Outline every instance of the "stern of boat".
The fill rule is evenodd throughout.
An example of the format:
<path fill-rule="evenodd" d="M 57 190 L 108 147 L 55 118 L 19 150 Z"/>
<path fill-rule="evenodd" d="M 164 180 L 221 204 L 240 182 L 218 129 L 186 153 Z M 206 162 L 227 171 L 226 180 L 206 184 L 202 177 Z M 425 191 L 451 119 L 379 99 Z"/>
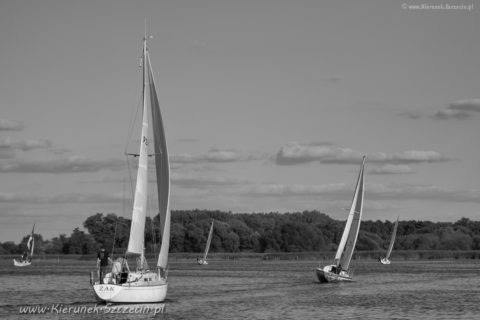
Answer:
<path fill-rule="evenodd" d="M 319 267 L 316 269 L 316 273 L 318 280 L 322 283 L 334 282 L 353 281 L 352 277 L 345 271 L 343 270 L 338 273 L 332 271 L 333 268 L 337 266 L 334 265 L 330 265 L 323 267 Z"/>

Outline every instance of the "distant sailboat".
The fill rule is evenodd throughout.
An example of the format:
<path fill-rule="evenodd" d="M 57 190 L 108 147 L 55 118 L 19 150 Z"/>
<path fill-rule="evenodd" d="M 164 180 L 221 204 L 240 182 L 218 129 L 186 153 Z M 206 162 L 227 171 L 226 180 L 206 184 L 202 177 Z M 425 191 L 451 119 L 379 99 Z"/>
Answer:
<path fill-rule="evenodd" d="M 391 264 L 390 260 L 389 260 L 391 253 L 392 252 L 396 236 L 398 227 L 398 217 L 397 217 L 392 234 L 390 241 L 389 247 L 386 255 L 384 258 L 380 258 L 380 260 L 379 260 L 381 263 L 386 265 Z"/>
<path fill-rule="evenodd" d="M 23 267 L 31 265 L 31 261 L 33 256 L 34 250 L 35 241 L 34 238 L 34 232 L 35 224 L 34 224 L 29 238 L 27 242 L 27 245 L 23 255 L 22 256 L 20 260 L 14 259 L 14 266 L 19 267 Z"/>
<path fill-rule="evenodd" d="M 214 220 L 212 220 L 212 221 L 208 237 L 206 245 L 204 254 L 203 259 L 198 259 L 197 257 L 197 263 L 201 265 L 208 265 L 207 258 L 212 238 L 213 232 Z"/>
<path fill-rule="evenodd" d="M 113 303 L 149 303 L 165 301 L 168 285 L 167 281 L 168 259 L 170 236 L 170 222 L 171 218 L 169 206 L 170 184 L 170 177 L 167 147 L 163 124 L 159 106 L 149 54 L 147 47 L 147 35 L 143 40 L 142 68 L 143 72 L 143 115 L 139 154 L 134 154 L 138 159 L 138 167 L 129 240 L 126 256 L 135 258 L 141 262 L 136 270 L 128 272 L 116 277 L 109 273 L 104 278 L 92 283 L 94 291 L 98 300 Z M 144 253 L 144 241 L 147 204 L 148 170 L 149 156 L 153 156 L 155 160 L 156 182 L 158 197 L 158 210 L 160 217 L 160 225 L 162 241 L 156 270 L 148 270 Z M 149 154 L 148 147 L 153 145 L 153 154 Z M 153 202 L 149 201 L 149 205 Z"/>
<path fill-rule="evenodd" d="M 362 216 L 364 192 L 364 173 L 365 157 L 364 155 L 362 162 L 358 179 L 351 207 L 345 226 L 344 231 L 335 256 L 334 264 L 322 267 L 318 267 L 315 271 L 320 282 L 328 282 L 351 281 L 353 280 L 349 268 L 355 246 L 357 240 Z"/>

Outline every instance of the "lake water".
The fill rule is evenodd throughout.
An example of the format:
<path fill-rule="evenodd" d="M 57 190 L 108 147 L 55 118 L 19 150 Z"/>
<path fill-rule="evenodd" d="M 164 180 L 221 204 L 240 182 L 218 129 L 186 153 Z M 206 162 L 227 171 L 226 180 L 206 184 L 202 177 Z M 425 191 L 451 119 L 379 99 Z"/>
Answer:
<path fill-rule="evenodd" d="M 206 266 L 197 265 L 194 259 L 189 260 L 183 259 L 172 260 L 170 265 L 168 299 L 164 304 L 146 305 L 128 305 L 112 307 L 96 306 L 95 298 L 89 283 L 89 273 L 95 265 L 95 261 L 57 260 L 36 260 L 33 265 L 25 268 L 15 268 L 10 260 L 0 260 L 0 318 L 13 319 L 165 319 L 391 319 L 480 319 L 480 260 L 430 261 L 392 261 L 392 265 L 384 266 L 372 260 L 357 260 L 352 262 L 355 283 L 321 284 L 317 281 L 314 271 L 318 263 L 314 261 L 264 261 L 259 259 L 213 260 Z M 45 314 L 21 314 L 20 308 L 47 307 Z"/>

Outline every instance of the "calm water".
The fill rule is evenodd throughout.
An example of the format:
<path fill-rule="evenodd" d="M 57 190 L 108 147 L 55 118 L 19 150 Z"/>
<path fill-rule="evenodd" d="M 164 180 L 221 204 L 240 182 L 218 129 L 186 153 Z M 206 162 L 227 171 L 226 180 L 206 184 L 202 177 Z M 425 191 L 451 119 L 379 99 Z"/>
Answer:
<path fill-rule="evenodd" d="M 10 260 L 0 260 L 0 317 L 10 319 L 89 319 L 93 318 L 122 319 L 277 319 L 397 319 L 477 319 L 480 312 L 480 262 L 476 260 L 438 261 L 395 261 L 389 266 L 384 266 L 372 261 L 353 261 L 355 283 L 319 284 L 314 273 L 317 263 L 313 261 L 265 261 L 254 259 L 243 259 L 235 261 L 212 260 L 208 266 L 199 266 L 193 260 L 172 260 L 170 265 L 168 300 L 163 304 L 145 306 L 118 306 L 117 310 L 102 306 L 93 314 L 77 313 L 83 308 L 96 306 L 94 295 L 89 285 L 89 272 L 96 262 L 67 260 L 58 262 L 53 260 L 37 260 L 32 266 L 25 268 L 14 268 Z M 49 307 L 45 314 L 20 314 L 20 307 Z M 71 308 L 71 314 L 58 314 L 63 308 Z M 165 306 L 163 314 L 154 315 L 154 307 L 158 310 Z M 134 312 L 135 307 L 140 314 L 127 314 L 118 312 Z"/>

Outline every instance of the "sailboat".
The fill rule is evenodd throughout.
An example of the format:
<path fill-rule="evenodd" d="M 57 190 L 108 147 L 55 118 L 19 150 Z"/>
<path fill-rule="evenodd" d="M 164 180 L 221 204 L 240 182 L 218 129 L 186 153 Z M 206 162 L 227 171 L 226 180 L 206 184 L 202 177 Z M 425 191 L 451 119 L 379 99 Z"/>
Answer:
<path fill-rule="evenodd" d="M 395 240 L 398 227 L 398 217 L 397 217 L 392 234 L 390 241 L 389 247 L 387 253 L 385 257 L 379 259 L 380 263 L 387 265 L 392 263 L 390 261 L 389 259 L 392 252 Z"/>
<path fill-rule="evenodd" d="M 33 256 L 34 250 L 34 243 L 35 245 L 34 236 L 34 232 L 35 224 L 34 224 L 29 238 L 27 242 L 27 245 L 23 255 L 22 256 L 20 260 L 14 259 L 13 258 L 14 263 L 14 266 L 19 267 L 23 267 L 31 265 L 31 261 Z"/>
<path fill-rule="evenodd" d="M 201 265 L 208 265 L 207 258 L 212 238 L 213 232 L 214 220 L 212 220 L 208 237 L 206 245 L 204 254 L 203 259 L 198 259 L 197 257 L 197 263 Z"/>
<path fill-rule="evenodd" d="M 364 173 L 365 157 L 364 155 L 362 162 L 351 207 L 345 226 L 344 231 L 335 256 L 334 264 L 321 267 L 320 265 L 315 271 L 320 282 L 329 282 L 352 281 L 352 274 L 349 270 L 350 263 L 352 258 L 359 231 L 362 215 L 364 192 Z"/>
<path fill-rule="evenodd" d="M 143 112 L 139 154 L 132 154 L 138 158 L 138 166 L 132 214 L 132 220 L 126 257 L 133 257 L 140 262 L 135 270 L 122 273 L 120 277 L 107 273 L 104 279 L 92 282 L 93 289 L 98 300 L 110 303 L 150 303 L 161 302 L 165 300 L 167 292 L 168 255 L 170 238 L 170 222 L 171 218 L 169 206 L 170 188 L 170 173 L 166 140 L 164 132 L 164 128 L 159 106 L 147 43 L 147 35 L 143 40 L 142 61 L 143 83 Z M 150 270 L 147 265 L 144 250 L 144 240 L 147 205 L 148 168 L 150 156 L 154 158 L 154 168 L 156 172 L 156 184 L 158 196 L 158 211 L 160 218 L 161 246 L 155 270 Z M 153 154 L 149 154 L 148 147 L 153 145 Z M 148 201 L 149 205 L 154 201 Z"/>

